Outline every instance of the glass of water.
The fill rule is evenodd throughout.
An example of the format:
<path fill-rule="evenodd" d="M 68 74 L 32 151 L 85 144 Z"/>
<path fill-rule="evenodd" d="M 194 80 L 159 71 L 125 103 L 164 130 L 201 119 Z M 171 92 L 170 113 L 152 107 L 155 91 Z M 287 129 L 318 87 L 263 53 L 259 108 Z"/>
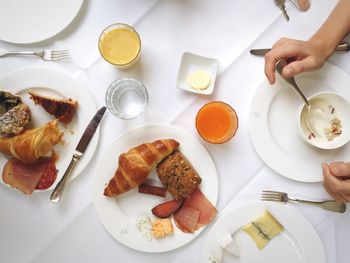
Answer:
<path fill-rule="evenodd" d="M 111 113 L 120 118 L 125 119 L 131 119 L 136 117 L 143 113 L 145 108 L 148 103 L 148 94 L 147 90 L 142 83 L 134 79 L 128 78 L 122 78 L 116 80 L 111 84 L 107 90 L 105 98 L 106 103 L 107 107 Z"/>

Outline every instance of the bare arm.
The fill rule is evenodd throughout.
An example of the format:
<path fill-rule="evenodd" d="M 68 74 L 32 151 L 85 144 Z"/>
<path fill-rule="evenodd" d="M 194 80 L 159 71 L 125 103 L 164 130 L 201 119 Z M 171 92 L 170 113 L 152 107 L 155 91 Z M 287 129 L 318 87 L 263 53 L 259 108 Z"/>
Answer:
<path fill-rule="evenodd" d="M 283 73 L 285 77 L 293 76 L 302 72 L 314 70 L 320 68 L 331 55 L 339 43 L 350 31 L 350 0 L 339 0 L 339 1 L 327 19 L 317 32 L 307 41 L 303 41 L 291 39 L 283 38 L 275 43 L 271 51 L 266 54 L 265 59 L 265 73 L 271 85 L 275 82 L 275 76 L 274 71 L 276 61 L 283 58 L 288 59 L 292 58 L 294 61 L 284 68 Z"/>

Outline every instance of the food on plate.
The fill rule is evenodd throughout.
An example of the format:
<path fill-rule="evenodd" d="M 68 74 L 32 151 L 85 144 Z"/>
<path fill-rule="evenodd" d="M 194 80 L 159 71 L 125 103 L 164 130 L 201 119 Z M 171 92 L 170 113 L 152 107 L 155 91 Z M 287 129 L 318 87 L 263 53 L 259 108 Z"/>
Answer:
<path fill-rule="evenodd" d="M 152 222 L 152 236 L 155 238 L 160 239 L 158 238 L 163 238 L 168 235 L 172 234 L 174 231 L 173 225 L 170 219 L 168 218 L 164 218 L 166 219 L 157 219 L 153 221 Z"/>
<path fill-rule="evenodd" d="M 146 238 L 150 241 L 152 240 L 152 226 L 150 216 L 146 213 L 141 213 L 136 219 L 136 227 L 139 232 Z"/>
<path fill-rule="evenodd" d="M 157 166 L 157 173 L 159 178 L 164 186 L 175 198 L 179 200 L 187 198 L 198 186 L 201 182 L 201 178 L 191 164 L 183 154 L 180 151 L 176 150 L 175 151 L 163 159 Z"/>
<path fill-rule="evenodd" d="M 167 218 L 170 216 L 180 208 L 183 202 L 183 200 L 179 200 L 173 199 L 174 200 L 167 201 L 163 203 L 158 205 L 152 209 L 152 213 L 156 216 L 160 218 Z"/>
<path fill-rule="evenodd" d="M 190 86 L 194 89 L 199 90 L 204 90 L 208 88 L 211 82 L 211 76 L 207 72 L 202 70 L 199 70 L 192 73 L 187 77 L 187 81 Z"/>
<path fill-rule="evenodd" d="M 129 65 L 136 61 L 139 56 L 141 48 L 141 42 L 140 38 L 138 34 L 132 27 L 125 24 L 115 24 L 105 29 L 101 35 L 99 41 L 99 50 L 103 58 L 114 65 L 121 66 Z"/>
<path fill-rule="evenodd" d="M 179 147 L 179 143 L 172 139 L 164 139 L 162 140 L 157 140 L 151 143 L 145 143 L 130 149 L 128 152 L 120 154 L 118 162 L 118 167 L 114 175 L 110 180 L 104 191 L 104 195 L 110 197 L 115 197 L 136 187 L 143 183 L 155 166 L 168 155 L 170 154 Z"/>
<path fill-rule="evenodd" d="M 72 120 L 76 113 L 78 102 L 70 98 L 66 99 L 59 99 L 47 96 L 44 96 L 34 92 L 35 91 L 29 91 L 30 97 L 34 102 L 34 103 L 39 105 L 43 107 L 48 113 L 55 116 L 58 120 L 64 124 L 69 124 Z"/>
<path fill-rule="evenodd" d="M 326 136 L 328 141 L 331 141 L 338 136 L 340 136 L 342 132 L 342 127 L 341 120 L 336 117 L 330 121 L 330 127 L 328 128 L 324 128 L 325 137 Z"/>
<path fill-rule="evenodd" d="M 195 230 L 200 216 L 200 211 L 197 210 L 193 208 L 185 206 L 182 207 L 182 208 L 177 211 L 174 215 L 174 219 L 176 224 L 179 229 L 186 233 L 194 233 Z"/>
<path fill-rule="evenodd" d="M 146 184 L 142 183 L 144 184 L 140 184 L 138 189 L 139 193 L 147 194 L 152 195 L 160 196 L 161 197 L 165 197 L 166 195 L 166 188 L 152 185 Z"/>
<path fill-rule="evenodd" d="M 57 176 L 57 172 L 54 161 L 50 158 L 51 159 L 42 159 L 35 163 L 31 164 L 27 164 L 20 161 L 15 158 L 11 158 L 5 165 L 3 169 L 2 178 L 4 182 L 12 187 L 17 189 L 21 191 L 25 194 L 30 195 L 35 189 L 42 190 L 49 188 L 54 182 Z"/>
<path fill-rule="evenodd" d="M 24 104 L 19 104 L 0 116 L 0 136 L 8 137 L 11 136 L 16 135 L 22 132 L 25 126 L 29 121 L 31 112 L 28 106 Z"/>
<path fill-rule="evenodd" d="M 233 233 L 227 233 L 227 234 L 218 239 L 218 242 L 221 247 L 226 251 L 238 257 L 240 255 L 239 250 L 235 241 L 234 236 L 233 238 Z"/>
<path fill-rule="evenodd" d="M 20 97 L 12 94 L 10 92 L 0 91 L 0 116 L 4 114 L 13 108 L 22 103 L 22 101 Z"/>
<path fill-rule="evenodd" d="M 224 143 L 228 141 L 235 135 L 238 128 L 238 118 L 233 108 L 229 105 L 223 102 L 218 101 L 214 101 L 206 104 L 201 108 L 197 114 L 196 119 L 196 127 L 199 134 L 203 139 L 211 143 L 217 144 Z"/>
<path fill-rule="evenodd" d="M 51 153 L 54 146 L 62 140 L 63 134 L 59 129 L 57 120 L 52 120 L 54 121 L 49 122 L 38 128 L 27 130 L 20 134 L 13 137 L 7 138 L 0 138 L 0 152 L 10 155 L 25 163 L 34 163 L 38 161 L 41 157 L 45 157 Z"/>
<path fill-rule="evenodd" d="M 185 201 L 182 206 L 179 210 L 175 212 L 174 217 L 175 222 L 178 227 L 185 233 L 189 232 L 193 232 L 203 226 L 209 224 L 213 220 L 217 213 L 217 210 L 198 188 L 196 188 Z"/>
<path fill-rule="evenodd" d="M 242 227 L 242 230 L 248 234 L 254 241 L 259 249 L 263 249 L 268 243 L 269 241 L 284 230 L 284 228 L 272 215 L 269 211 L 265 210 L 261 215 L 256 218 L 250 223 Z"/>

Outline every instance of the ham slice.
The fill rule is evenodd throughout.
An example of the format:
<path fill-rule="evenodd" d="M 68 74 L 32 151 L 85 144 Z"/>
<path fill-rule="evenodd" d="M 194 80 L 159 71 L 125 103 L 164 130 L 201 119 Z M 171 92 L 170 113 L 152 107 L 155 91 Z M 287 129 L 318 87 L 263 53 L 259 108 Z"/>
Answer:
<path fill-rule="evenodd" d="M 38 184 L 43 176 L 47 177 L 48 173 L 50 177 L 56 178 L 57 171 L 56 171 L 53 160 L 49 159 L 44 159 L 36 163 L 32 164 L 27 164 L 20 161 L 14 158 L 12 158 L 5 164 L 2 175 L 2 178 L 5 183 L 10 185 L 11 187 L 16 188 L 21 191 L 25 194 L 30 195 L 36 188 Z M 43 189 L 42 185 L 40 188 Z M 51 168 L 54 167 L 54 169 Z"/>
<path fill-rule="evenodd" d="M 187 198 L 183 206 L 184 207 L 188 207 L 199 211 L 200 215 L 196 226 L 195 231 L 203 226 L 208 224 L 213 220 L 217 213 L 217 210 L 198 188 L 196 188 L 190 195 L 188 199 Z"/>
<path fill-rule="evenodd" d="M 195 231 L 198 221 L 200 217 L 200 212 L 197 210 L 190 207 L 188 207 L 182 206 L 174 215 L 174 220 L 178 228 L 182 230 L 183 232 L 188 233 L 192 233 Z"/>

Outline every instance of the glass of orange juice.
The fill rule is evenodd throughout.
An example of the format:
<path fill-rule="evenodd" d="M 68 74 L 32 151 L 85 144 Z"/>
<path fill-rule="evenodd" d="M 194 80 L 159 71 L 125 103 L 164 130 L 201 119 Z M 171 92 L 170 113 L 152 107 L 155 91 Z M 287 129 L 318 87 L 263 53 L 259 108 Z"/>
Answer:
<path fill-rule="evenodd" d="M 199 134 L 204 140 L 211 143 L 218 144 L 224 143 L 230 140 L 235 134 L 238 128 L 238 119 L 237 115 L 235 111 L 231 106 L 226 103 L 219 101 L 214 101 L 204 105 L 198 112 L 196 118 L 196 127 Z"/>
<path fill-rule="evenodd" d="M 99 38 L 98 46 L 101 56 L 108 62 L 116 66 L 121 69 L 126 69 L 133 65 L 138 59 L 140 55 L 141 49 L 141 40 L 139 35 L 134 28 L 126 24 L 120 23 L 115 24 L 111 25 L 104 29 Z"/>

